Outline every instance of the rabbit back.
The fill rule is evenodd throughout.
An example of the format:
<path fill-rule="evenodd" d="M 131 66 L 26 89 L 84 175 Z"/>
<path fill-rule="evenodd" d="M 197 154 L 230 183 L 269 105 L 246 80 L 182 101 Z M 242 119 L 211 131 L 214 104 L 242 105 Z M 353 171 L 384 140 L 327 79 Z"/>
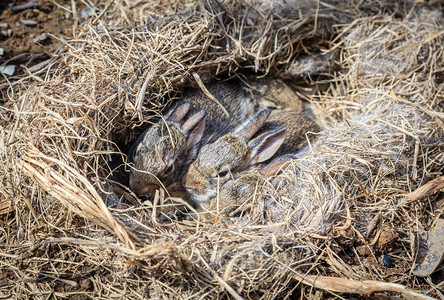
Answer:
<path fill-rule="evenodd" d="M 203 108 L 207 113 L 205 130 L 201 145 L 213 142 L 223 135 L 233 130 L 254 115 L 255 112 L 260 109 L 260 104 L 244 90 L 243 85 L 237 81 L 231 81 L 227 82 L 215 82 L 208 84 L 207 88 L 210 93 L 217 101 L 210 99 L 201 89 L 191 89 L 185 93 L 184 100 L 189 101 L 194 105 L 190 112 L 191 113 Z"/>

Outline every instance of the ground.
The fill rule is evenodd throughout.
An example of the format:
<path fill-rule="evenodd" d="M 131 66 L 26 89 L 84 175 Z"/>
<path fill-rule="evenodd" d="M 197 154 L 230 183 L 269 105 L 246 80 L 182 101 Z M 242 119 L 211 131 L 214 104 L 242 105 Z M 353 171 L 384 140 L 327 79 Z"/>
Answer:
<path fill-rule="evenodd" d="M 65 0 L 52 2 L 44 0 L 32 1 L 25 0 L 9 1 L 0 1 L 0 47 L 4 49 L 4 53 L 0 58 L 0 65 L 16 65 L 15 73 L 11 76 L 3 75 L 0 80 L 0 102 L 7 102 L 7 95 L 8 81 L 13 82 L 27 75 L 26 68 L 30 68 L 46 60 L 63 44 L 61 39 L 66 39 L 72 36 L 73 31 L 76 27 L 81 22 L 80 18 L 75 19 L 71 11 L 70 1 Z M 23 10 L 14 12 L 12 8 L 32 2 L 37 2 L 36 6 Z M 76 11 L 79 11 L 84 8 L 84 4 L 77 4 Z M 28 22 L 28 25 L 23 24 Z"/>

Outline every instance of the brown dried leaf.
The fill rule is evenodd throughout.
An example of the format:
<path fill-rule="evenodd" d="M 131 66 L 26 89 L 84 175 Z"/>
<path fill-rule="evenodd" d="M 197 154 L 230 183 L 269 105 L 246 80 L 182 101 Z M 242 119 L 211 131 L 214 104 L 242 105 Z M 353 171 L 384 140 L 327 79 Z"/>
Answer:
<path fill-rule="evenodd" d="M 420 237 L 419 244 L 419 251 L 418 256 L 416 261 L 416 265 L 412 272 L 418 276 L 424 277 L 432 274 L 439 265 L 443 260 L 444 256 L 444 219 L 438 219 L 434 227 L 430 231 L 426 233 L 425 238 Z"/>

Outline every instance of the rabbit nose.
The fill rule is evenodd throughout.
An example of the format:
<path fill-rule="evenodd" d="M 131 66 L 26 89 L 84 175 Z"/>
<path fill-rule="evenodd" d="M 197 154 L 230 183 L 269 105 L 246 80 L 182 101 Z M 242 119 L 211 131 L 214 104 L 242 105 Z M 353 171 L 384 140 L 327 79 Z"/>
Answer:
<path fill-rule="evenodd" d="M 183 181 L 183 185 L 187 191 L 189 193 L 194 195 L 199 194 L 199 195 L 205 193 L 204 185 L 200 179 L 201 178 L 196 178 L 193 176 L 186 176 Z"/>
<path fill-rule="evenodd" d="M 197 188 L 193 186 L 187 185 L 186 182 L 184 186 L 185 188 L 188 192 L 193 192 L 197 190 Z"/>
<path fill-rule="evenodd" d="M 198 188 L 200 187 L 196 186 L 196 183 L 191 181 L 186 180 L 184 183 L 184 186 L 188 193 L 194 194 L 198 193 L 200 189 Z"/>

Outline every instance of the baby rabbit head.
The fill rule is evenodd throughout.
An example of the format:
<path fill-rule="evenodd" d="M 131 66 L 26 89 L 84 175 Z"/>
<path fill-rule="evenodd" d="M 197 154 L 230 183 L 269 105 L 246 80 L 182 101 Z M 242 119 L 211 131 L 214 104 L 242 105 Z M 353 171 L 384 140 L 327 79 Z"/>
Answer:
<path fill-rule="evenodd" d="M 270 113 L 270 109 L 264 109 L 255 114 L 249 121 L 236 132 L 227 134 L 218 139 L 214 143 L 203 146 L 197 158 L 190 166 L 184 180 L 184 185 L 193 201 L 200 205 L 207 206 L 211 200 L 217 195 L 218 188 L 233 177 L 235 174 L 241 172 L 267 160 L 273 156 L 284 141 L 286 131 L 284 127 L 277 130 L 266 132 L 253 139 L 252 138 L 255 134 L 263 125 L 267 119 Z"/>
<path fill-rule="evenodd" d="M 189 157 L 199 143 L 204 133 L 206 112 L 203 109 L 198 111 L 187 118 L 185 117 L 190 110 L 191 106 L 191 102 L 183 102 L 175 107 L 172 111 L 156 124 L 145 131 L 133 150 L 131 158 L 134 165 L 130 174 L 130 186 L 133 191 L 138 194 L 145 195 L 154 193 L 159 187 L 167 187 L 174 183 L 181 175 Z"/>

